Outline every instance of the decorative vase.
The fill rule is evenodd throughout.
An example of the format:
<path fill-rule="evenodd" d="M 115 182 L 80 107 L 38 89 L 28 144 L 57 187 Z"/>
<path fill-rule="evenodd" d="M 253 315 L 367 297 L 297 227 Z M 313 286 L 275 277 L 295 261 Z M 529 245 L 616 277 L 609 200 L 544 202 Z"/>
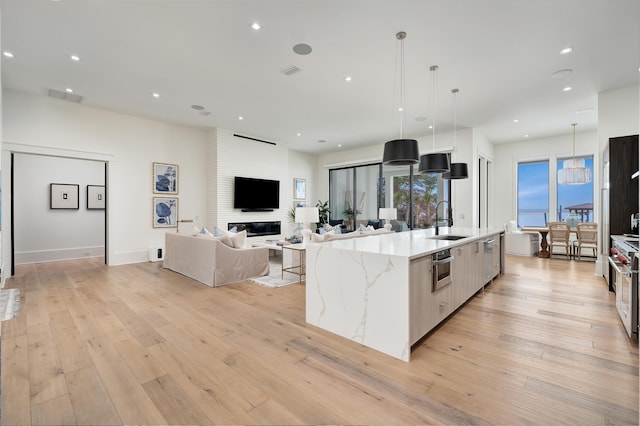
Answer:
<path fill-rule="evenodd" d="M 571 228 L 576 228 L 577 225 L 580 221 L 580 217 L 577 213 L 573 212 L 570 212 L 565 221 L 566 223 L 570 225 Z"/>

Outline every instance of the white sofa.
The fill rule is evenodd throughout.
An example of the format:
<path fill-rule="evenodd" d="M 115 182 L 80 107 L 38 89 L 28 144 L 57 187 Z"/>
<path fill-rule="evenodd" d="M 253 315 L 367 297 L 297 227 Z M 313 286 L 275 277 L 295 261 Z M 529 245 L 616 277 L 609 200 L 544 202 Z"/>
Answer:
<path fill-rule="evenodd" d="M 173 233 L 165 233 L 165 255 L 163 263 L 163 267 L 197 280 L 206 285 L 214 287 L 245 280 L 254 277 L 268 275 L 269 271 L 269 251 L 267 247 L 235 248 L 231 247 L 229 236 L 217 237 L 210 237 L 202 235 L 193 235 Z"/>
<path fill-rule="evenodd" d="M 534 255 L 539 251 L 540 247 L 539 233 L 535 232 L 524 232 L 517 227 L 516 221 L 509 221 L 505 226 L 505 253 L 507 254 L 525 256 L 530 256 Z"/>

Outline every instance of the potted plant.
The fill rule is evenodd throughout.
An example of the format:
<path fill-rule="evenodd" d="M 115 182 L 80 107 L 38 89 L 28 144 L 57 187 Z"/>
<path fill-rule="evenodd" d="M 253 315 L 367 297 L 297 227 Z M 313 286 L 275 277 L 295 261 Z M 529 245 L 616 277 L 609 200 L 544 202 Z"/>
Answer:
<path fill-rule="evenodd" d="M 319 200 L 317 201 L 316 207 L 318 208 L 319 216 L 319 222 L 316 224 L 318 228 L 328 223 L 328 218 L 330 213 L 330 209 L 328 205 L 328 201 L 323 202 Z"/>

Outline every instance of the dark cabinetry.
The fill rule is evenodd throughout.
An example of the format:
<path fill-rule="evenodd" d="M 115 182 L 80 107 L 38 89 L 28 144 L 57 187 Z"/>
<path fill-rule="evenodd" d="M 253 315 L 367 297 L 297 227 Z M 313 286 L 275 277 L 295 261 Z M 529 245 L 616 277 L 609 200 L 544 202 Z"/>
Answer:
<path fill-rule="evenodd" d="M 631 215 L 638 212 L 638 178 L 631 179 L 632 174 L 638 171 L 639 141 L 638 135 L 619 137 L 609 139 L 609 235 L 620 235 L 631 232 Z"/>

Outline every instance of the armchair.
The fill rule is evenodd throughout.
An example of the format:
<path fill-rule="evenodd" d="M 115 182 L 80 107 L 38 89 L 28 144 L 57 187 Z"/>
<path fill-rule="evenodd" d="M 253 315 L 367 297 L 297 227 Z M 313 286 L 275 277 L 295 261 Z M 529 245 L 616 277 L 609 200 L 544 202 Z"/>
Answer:
<path fill-rule="evenodd" d="M 505 253 L 507 254 L 523 256 L 531 256 L 536 254 L 540 246 L 539 243 L 539 233 L 535 232 L 524 232 L 518 227 L 516 221 L 512 220 L 505 224 Z"/>

